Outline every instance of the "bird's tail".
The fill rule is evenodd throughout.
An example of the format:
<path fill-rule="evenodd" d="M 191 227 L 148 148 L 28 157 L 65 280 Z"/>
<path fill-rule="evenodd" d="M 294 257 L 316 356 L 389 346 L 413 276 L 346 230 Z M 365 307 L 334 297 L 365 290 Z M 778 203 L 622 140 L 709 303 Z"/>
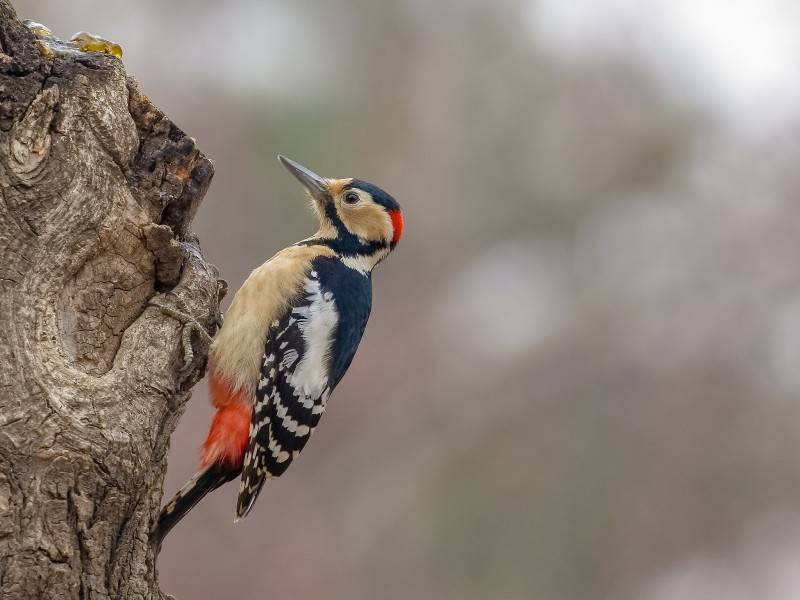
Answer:
<path fill-rule="evenodd" d="M 222 464 L 214 464 L 196 473 L 175 495 L 161 510 L 157 523 L 153 530 L 151 538 L 154 546 L 160 546 L 169 531 L 205 496 L 227 482 L 239 476 L 240 470 L 235 470 Z"/>

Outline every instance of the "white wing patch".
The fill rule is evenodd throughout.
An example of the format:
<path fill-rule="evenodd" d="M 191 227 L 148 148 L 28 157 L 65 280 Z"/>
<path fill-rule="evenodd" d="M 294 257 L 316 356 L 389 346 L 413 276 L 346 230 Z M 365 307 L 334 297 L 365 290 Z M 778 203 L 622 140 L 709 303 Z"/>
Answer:
<path fill-rule="evenodd" d="M 328 365 L 334 334 L 339 318 L 334 299 L 331 295 L 322 293 L 319 281 L 314 278 L 307 278 L 305 285 L 309 305 L 295 308 L 292 313 L 298 320 L 297 325 L 303 336 L 305 352 L 288 380 L 298 397 L 319 398 L 327 387 L 328 379 Z"/>

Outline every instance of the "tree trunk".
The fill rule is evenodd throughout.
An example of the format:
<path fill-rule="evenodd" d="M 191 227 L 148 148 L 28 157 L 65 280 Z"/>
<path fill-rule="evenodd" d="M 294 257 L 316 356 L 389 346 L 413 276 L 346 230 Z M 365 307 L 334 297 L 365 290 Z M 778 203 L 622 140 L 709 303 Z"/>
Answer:
<path fill-rule="evenodd" d="M 201 336 L 193 335 L 194 352 L 184 352 L 184 324 L 149 303 L 155 301 L 188 313 L 213 334 L 223 287 L 213 266 L 204 261 L 189 225 L 213 175 L 212 165 L 186 136 L 142 95 L 119 59 L 103 54 L 79 52 L 53 39 L 38 41 L 19 21 L 8 0 L 0 0 L 0 397 L 0 598 L 32 598 L 161 598 L 149 532 L 160 507 L 169 438 L 204 367 L 207 345 Z"/>

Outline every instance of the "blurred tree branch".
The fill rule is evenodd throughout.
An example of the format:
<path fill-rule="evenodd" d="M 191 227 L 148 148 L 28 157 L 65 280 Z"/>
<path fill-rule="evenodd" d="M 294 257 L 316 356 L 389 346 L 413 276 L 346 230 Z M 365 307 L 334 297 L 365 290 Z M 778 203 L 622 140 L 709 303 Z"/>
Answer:
<path fill-rule="evenodd" d="M 213 334 L 222 290 L 215 268 L 204 260 L 189 225 L 213 175 L 213 167 L 190 139 L 143 96 L 118 59 L 106 55 L 80 52 L 53 38 L 38 41 L 18 19 L 8 0 L 0 0 L 0 455 L 0 597 L 5 598 L 161 598 L 149 532 L 160 505 L 169 438 L 205 365 L 206 343 L 194 335 L 194 353 L 185 353 L 182 344 L 183 324 L 149 303 L 161 303 L 189 313 Z"/>

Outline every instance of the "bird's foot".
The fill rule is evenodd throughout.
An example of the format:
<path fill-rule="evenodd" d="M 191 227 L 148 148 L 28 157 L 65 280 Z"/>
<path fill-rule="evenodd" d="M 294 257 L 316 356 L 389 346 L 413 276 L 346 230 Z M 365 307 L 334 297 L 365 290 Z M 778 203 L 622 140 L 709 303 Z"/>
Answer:
<path fill-rule="evenodd" d="M 176 295 L 171 292 L 166 293 L 172 295 L 178 308 L 164 304 L 154 298 L 149 301 L 148 305 L 156 307 L 169 316 L 177 320 L 183 325 L 181 334 L 183 353 L 183 365 L 181 372 L 187 371 L 192 365 L 194 358 L 194 350 L 192 346 L 192 334 L 197 333 L 204 343 L 210 345 L 213 338 L 200 323 L 196 318 L 189 314 L 185 303 Z"/>

